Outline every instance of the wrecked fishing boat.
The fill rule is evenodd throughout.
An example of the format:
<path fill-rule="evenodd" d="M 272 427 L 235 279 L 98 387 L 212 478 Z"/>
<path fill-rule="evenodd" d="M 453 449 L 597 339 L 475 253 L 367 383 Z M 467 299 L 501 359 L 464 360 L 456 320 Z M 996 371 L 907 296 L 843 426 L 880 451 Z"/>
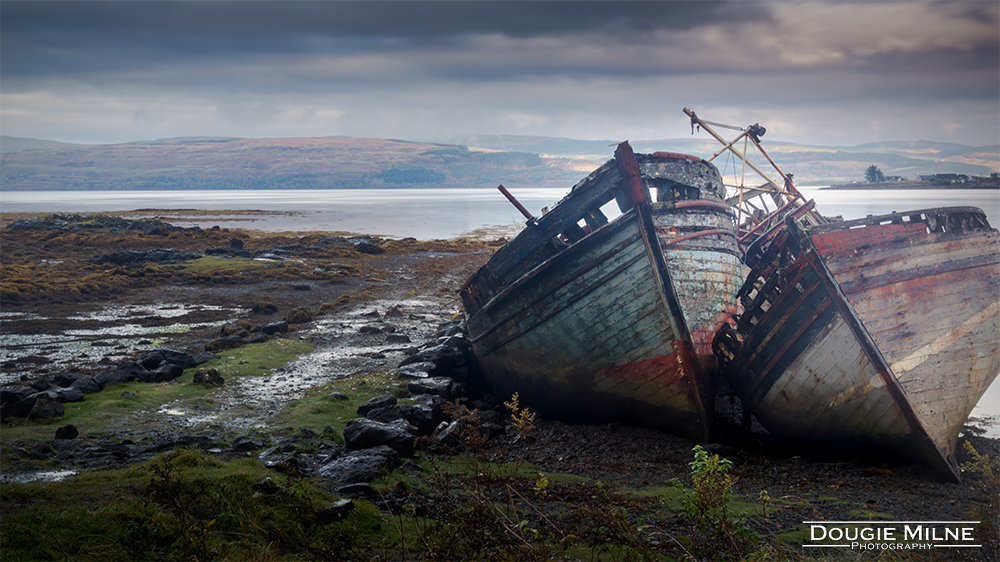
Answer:
<path fill-rule="evenodd" d="M 699 442 L 709 439 L 717 372 L 710 342 L 722 322 L 730 321 L 744 273 L 736 244 L 734 213 L 724 201 L 725 192 L 717 168 L 696 157 L 670 153 L 634 154 L 628 143 L 620 144 L 614 158 L 581 181 L 552 210 L 537 219 L 519 207 L 529 219 L 527 227 L 489 260 L 461 289 L 470 341 L 486 380 L 501 394 L 518 393 L 524 403 L 552 417 L 569 420 L 620 421 L 661 429 Z M 622 214 L 610 222 L 601 207 L 616 204 Z M 651 201 L 650 188 L 656 191 L 656 201 Z"/>
<path fill-rule="evenodd" d="M 960 431 L 972 409 L 1000 371 L 1000 236 L 979 208 L 956 207 L 921 210 L 804 227 L 801 222 L 787 216 L 785 227 L 772 238 L 758 240 L 749 253 L 759 257 L 739 295 L 745 310 L 735 327 L 723 325 L 714 343 L 725 375 L 742 402 L 771 434 L 802 444 L 888 450 L 930 466 L 948 478 L 959 480 L 955 450 Z"/>

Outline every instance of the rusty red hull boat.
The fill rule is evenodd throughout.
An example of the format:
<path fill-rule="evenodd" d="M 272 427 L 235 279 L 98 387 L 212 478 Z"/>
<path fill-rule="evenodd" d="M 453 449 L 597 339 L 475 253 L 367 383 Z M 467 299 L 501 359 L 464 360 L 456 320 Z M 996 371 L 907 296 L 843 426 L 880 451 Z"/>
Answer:
<path fill-rule="evenodd" d="M 524 403 L 551 417 L 571 420 L 620 421 L 657 428 L 701 442 L 709 438 L 717 372 L 708 342 L 722 322 L 728 321 L 743 275 L 736 245 L 734 213 L 722 201 L 724 190 L 716 167 L 695 157 L 672 154 L 635 155 L 624 142 L 613 159 L 575 186 L 570 194 L 544 216 L 529 221 L 529 226 L 494 255 L 463 287 L 461 294 L 468 318 L 468 334 L 485 379 L 502 395 L 517 392 Z M 623 214 L 609 222 L 599 208 L 616 200 Z M 649 188 L 656 188 L 658 202 L 650 201 Z"/>
<path fill-rule="evenodd" d="M 770 433 L 802 443 L 880 448 L 923 462 L 953 480 L 960 478 L 954 454 L 960 430 L 972 409 L 1000 371 L 1000 236 L 979 208 L 959 207 L 907 212 L 803 228 L 794 218 L 787 219 L 786 228 L 754 253 L 758 260 L 739 294 L 745 310 L 735 328 L 724 326 L 716 337 L 715 348 L 725 374 L 743 403 Z"/>

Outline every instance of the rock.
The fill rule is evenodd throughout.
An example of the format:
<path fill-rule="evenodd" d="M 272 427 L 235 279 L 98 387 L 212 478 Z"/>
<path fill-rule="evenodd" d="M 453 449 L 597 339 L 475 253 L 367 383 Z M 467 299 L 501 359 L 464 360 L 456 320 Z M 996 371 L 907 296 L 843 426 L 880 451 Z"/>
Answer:
<path fill-rule="evenodd" d="M 386 445 L 405 457 L 412 456 L 414 451 L 414 439 L 409 429 L 411 425 L 399 419 L 397 422 L 385 423 L 363 418 L 356 418 L 347 423 L 343 432 L 345 444 L 349 450 L 365 449 L 382 445 Z"/>
<path fill-rule="evenodd" d="M 67 424 L 69 425 L 62 426 L 57 429 L 55 433 L 55 439 L 59 439 L 72 440 L 76 438 L 79 434 L 78 428 L 71 424 Z"/>
<path fill-rule="evenodd" d="M 84 394 L 78 387 L 70 387 L 68 388 L 57 388 L 53 391 L 48 391 L 56 393 L 54 397 L 57 401 L 63 403 L 80 402 L 84 400 Z"/>
<path fill-rule="evenodd" d="M 46 419 L 64 416 L 64 406 L 59 402 L 45 395 L 39 395 L 31 409 L 28 417 L 32 419 Z"/>
<path fill-rule="evenodd" d="M 102 390 L 114 385 L 134 381 L 139 381 L 150 382 L 154 376 L 147 369 L 137 362 L 124 362 L 113 371 L 104 372 L 100 373 L 94 377 L 95 381 L 101 386 Z"/>
<path fill-rule="evenodd" d="M 381 333 L 381 329 L 376 326 L 362 326 L 359 330 L 359 334 L 368 335 L 377 334 Z"/>
<path fill-rule="evenodd" d="M 59 387 L 70 387 L 80 378 L 84 376 L 80 373 L 68 372 L 64 372 L 53 375 L 52 382 Z"/>
<path fill-rule="evenodd" d="M 366 416 L 368 412 L 375 409 L 397 404 L 397 398 L 390 394 L 377 396 L 358 406 L 357 411 L 358 415 Z"/>
<path fill-rule="evenodd" d="M 354 504 L 352 500 L 348 499 L 342 499 L 329 506 L 320 509 L 317 513 L 317 519 L 322 525 L 341 520 L 347 516 L 354 509 Z"/>
<path fill-rule="evenodd" d="M 166 382 L 180 377 L 183 373 L 185 369 L 183 366 L 171 363 L 165 363 L 150 372 L 152 376 L 151 381 L 142 381 L 145 382 Z"/>
<path fill-rule="evenodd" d="M 457 434 L 459 429 L 459 424 L 456 420 L 451 422 L 441 422 L 432 434 L 432 438 L 442 445 L 453 448 L 458 448 L 463 445 Z"/>
<path fill-rule="evenodd" d="M 361 253 L 372 255 L 384 254 L 385 250 L 374 243 L 374 241 L 370 239 L 353 238 L 349 240 L 355 245 L 355 250 Z"/>
<path fill-rule="evenodd" d="M 265 494 L 273 494 L 278 492 L 280 488 L 270 477 L 264 477 L 263 479 L 253 486 L 255 490 Z"/>
<path fill-rule="evenodd" d="M 196 365 L 193 358 L 184 352 L 167 348 L 159 348 L 147 354 L 139 363 L 147 369 L 152 370 L 157 368 L 165 364 L 173 364 L 181 366 L 183 368 L 190 368 Z"/>
<path fill-rule="evenodd" d="M 396 404 L 370 410 L 365 417 L 369 419 L 382 422 L 390 422 L 401 419 L 406 421 L 417 429 L 417 435 L 430 435 L 436 426 L 435 412 L 433 407 L 425 405 L 402 405 Z"/>
<path fill-rule="evenodd" d="M 284 320 L 289 324 L 302 324 L 310 322 L 313 320 L 313 314 L 308 308 L 300 307 L 290 311 Z"/>
<path fill-rule="evenodd" d="M 248 344 L 263 343 L 269 341 L 272 337 L 268 335 L 263 333 L 257 333 L 246 339 L 246 343 Z"/>
<path fill-rule="evenodd" d="M 241 338 L 245 338 L 249 336 L 249 331 L 237 325 L 230 323 L 228 323 L 221 326 L 219 333 L 221 337 L 233 336 L 235 335 Z"/>
<path fill-rule="evenodd" d="M 449 322 L 439 326 L 439 333 L 443 336 L 449 337 L 452 336 L 464 335 L 464 329 L 461 322 Z"/>
<path fill-rule="evenodd" d="M 79 390 L 84 394 L 91 394 L 100 392 L 101 388 L 99 384 L 95 381 L 94 377 L 88 376 L 82 376 L 75 381 L 71 387 Z"/>
<path fill-rule="evenodd" d="M 272 314 L 277 312 L 278 308 L 276 304 L 272 302 L 264 301 L 257 301 L 259 302 L 254 302 L 251 308 L 251 312 L 266 315 Z"/>
<path fill-rule="evenodd" d="M 453 382 L 450 378 L 444 377 L 433 377 L 431 378 L 414 380 L 408 383 L 407 388 L 412 394 L 424 394 L 437 395 L 447 399 L 451 396 L 451 389 Z"/>
<path fill-rule="evenodd" d="M 392 344 L 411 343 L 411 339 L 404 334 L 391 334 L 386 337 L 386 342 Z"/>
<path fill-rule="evenodd" d="M 197 353 L 191 356 L 191 359 L 195 366 L 200 365 L 212 360 L 219 359 L 220 356 L 210 352 L 206 351 Z"/>
<path fill-rule="evenodd" d="M 30 383 L 30 387 L 35 390 L 40 392 L 48 390 L 54 386 L 54 382 L 52 378 L 48 377 L 41 377 L 35 380 Z"/>
<path fill-rule="evenodd" d="M 224 385 L 225 381 L 218 370 L 219 369 L 211 368 L 209 369 L 200 369 L 196 371 L 193 377 L 193 383 L 206 384 L 218 387 Z"/>
<path fill-rule="evenodd" d="M 27 418 L 34 404 L 35 393 L 33 388 L 26 386 L 15 386 L 0 389 L 0 419 L 6 419 L 10 417 Z"/>
<path fill-rule="evenodd" d="M 205 345 L 206 350 L 212 352 L 235 348 L 242 346 L 245 342 L 242 338 L 236 335 L 232 335 L 217 339 Z"/>
<path fill-rule="evenodd" d="M 400 363 L 400 367 L 419 362 L 430 362 L 436 365 L 435 374 L 439 373 L 442 374 L 457 365 L 461 357 L 461 353 L 455 348 L 443 345 L 437 345 L 429 348 L 424 349 L 413 355 L 405 359 Z"/>
<path fill-rule="evenodd" d="M 428 378 L 431 371 L 435 369 L 436 365 L 430 362 L 418 362 L 414 363 L 408 364 L 400 368 L 397 374 L 397 378 L 402 380 L 413 379 L 421 379 Z"/>
<path fill-rule="evenodd" d="M 284 321 L 275 322 L 266 324 L 261 327 L 261 332 L 267 335 L 273 335 L 279 333 L 283 334 L 288 332 L 288 322 L 283 320 Z"/>
<path fill-rule="evenodd" d="M 329 397 L 334 399 L 337 400 L 344 401 L 349 400 L 349 397 L 345 394 L 338 392 L 334 392 L 329 395 Z"/>
<path fill-rule="evenodd" d="M 235 439 L 233 444 L 230 449 L 235 452 L 248 452 L 265 448 L 266 442 L 260 440 L 256 440 L 246 436 L 242 436 Z"/>
<path fill-rule="evenodd" d="M 315 475 L 332 480 L 336 482 L 349 483 L 371 482 L 379 476 L 380 472 L 392 470 L 400 465 L 400 454 L 390 446 L 383 445 L 354 451 L 334 459 L 318 468 Z"/>
<path fill-rule="evenodd" d="M 402 318 L 403 314 L 397 307 L 393 306 L 385 313 L 385 317 L 390 318 Z"/>

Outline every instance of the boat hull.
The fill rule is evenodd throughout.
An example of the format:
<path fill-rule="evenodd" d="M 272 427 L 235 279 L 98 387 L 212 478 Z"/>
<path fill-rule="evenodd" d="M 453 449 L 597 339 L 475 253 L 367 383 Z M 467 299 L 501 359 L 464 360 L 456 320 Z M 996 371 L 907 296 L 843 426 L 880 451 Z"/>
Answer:
<path fill-rule="evenodd" d="M 524 402 L 555 418 L 574 420 L 628 422 L 669 431 L 697 441 L 708 439 L 710 415 L 702 396 L 711 396 L 715 389 L 701 379 L 682 325 L 678 325 L 665 290 L 664 266 L 649 243 L 651 226 L 647 207 L 634 209 L 546 262 L 510 286 L 469 319 L 470 338 L 482 372 L 498 391 L 505 394 L 519 393 Z"/>
<path fill-rule="evenodd" d="M 794 223 L 772 242 L 740 291 L 746 309 L 735 330 L 721 330 L 715 344 L 726 375 L 744 404 L 770 433 L 818 446 L 833 444 L 887 449 L 922 462 L 953 479 L 959 479 L 954 456 L 958 433 L 973 407 L 1000 370 L 997 351 L 1000 290 L 1000 238 L 977 209 L 958 209 L 924 211 L 815 227 L 805 234 Z M 940 222 L 949 218 L 965 226 L 940 227 Z"/>

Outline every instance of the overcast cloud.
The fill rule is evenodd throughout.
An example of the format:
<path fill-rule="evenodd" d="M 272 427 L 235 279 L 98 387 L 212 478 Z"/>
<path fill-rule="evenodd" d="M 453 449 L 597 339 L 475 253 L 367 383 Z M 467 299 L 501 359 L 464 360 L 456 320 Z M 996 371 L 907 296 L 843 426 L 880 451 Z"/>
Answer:
<path fill-rule="evenodd" d="M 983 145 L 1000 143 L 1000 4 L 993 0 L 957 2 L 699 2 L 337 1 L 170 1 L 65 2 L 4 0 L 0 5 L 0 129 L 4 135 L 74 142 L 112 143 L 180 136 L 284 137 L 341 135 L 445 142 L 471 134 L 541 135 L 617 141 L 687 137 L 691 130 L 681 109 L 688 106 L 707 119 L 741 125 L 761 122 L 771 139 L 825 145 L 920 139 Z"/>

